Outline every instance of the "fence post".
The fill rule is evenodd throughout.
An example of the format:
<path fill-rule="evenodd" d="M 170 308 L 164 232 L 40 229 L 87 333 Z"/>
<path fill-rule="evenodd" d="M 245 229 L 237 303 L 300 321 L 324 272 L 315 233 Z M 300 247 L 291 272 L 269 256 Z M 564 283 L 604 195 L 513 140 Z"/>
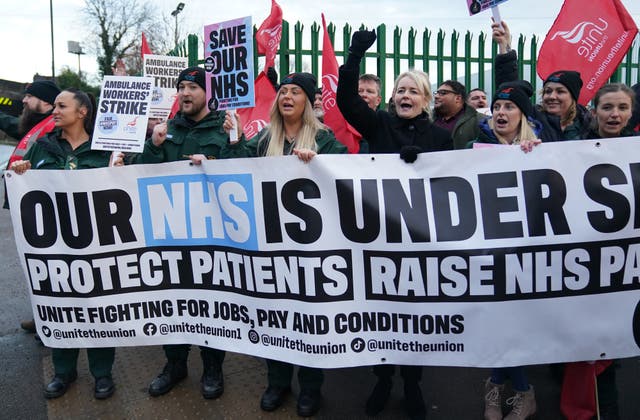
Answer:
<path fill-rule="evenodd" d="M 478 87 L 482 89 L 486 92 L 488 90 L 490 91 L 491 89 L 487 89 L 486 85 L 485 74 L 485 64 L 488 62 L 485 56 L 486 40 L 486 35 L 481 31 L 478 41 Z"/>
<path fill-rule="evenodd" d="M 408 52 L 407 50 L 408 58 L 408 67 L 415 70 L 415 59 L 416 51 L 415 53 L 416 45 L 416 39 L 417 31 L 412 27 L 410 27 L 408 38 Z"/>
<path fill-rule="evenodd" d="M 430 44 L 432 32 L 425 27 L 423 34 L 423 43 L 422 48 L 423 54 L 422 53 L 423 60 L 422 58 L 423 64 L 423 71 L 429 74 L 430 70 Z"/>
<path fill-rule="evenodd" d="M 444 65 L 444 47 L 445 35 L 444 30 L 440 29 L 437 36 L 437 50 L 436 55 L 437 63 L 436 70 L 438 74 L 437 81 L 437 86 L 441 85 L 445 79 L 443 78 L 444 68 L 443 63 Z"/>
<path fill-rule="evenodd" d="M 321 73 L 319 69 L 319 54 L 320 56 L 319 47 L 319 34 L 321 26 L 315 21 L 311 27 L 311 73 L 318 76 L 318 80 L 321 80 Z M 321 81 L 319 85 L 322 85 Z"/>
<path fill-rule="evenodd" d="M 386 24 L 382 24 L 377 27 L 376 31 L 377 35 L 377 47 L 376 68 L 377 74 L 381 81 L 381 94 L 383 97 L 383 102 L 386 102 L 385 94 L 386 90 L 386 55 Z"/>
<path fill-rule="evenodd" d="M 188 65 L 191 67 L 203 62 L 204 60 L 201 61 L 198 59 L 199 55 L 198 47 L 200 43 L 197 35 L 190 34 L 187 41 L 188 43 Z"/>
<path fill-rule="evenodd" d="M 451 37 L 451 75 L 449 79 L 458 80 L 458 55 L 457 57 L 458 49 L 458 42 L 460 34 L 454 30 Z"/>
<path fill-rule="evenodd" d="M 396 26 L 394 30 L 393 43 L 393 58 L 394 80 L 400 73 L 400 62 L 401 48 L 400 43 L 401 39 L 402 29 Z"/>
<path fill-rule="evenodd" d="M 471 84 L 471 62 L 472 64 L 471 57 L 472 57 L 471 52 L 472 34 L 468 30 L 465 35 L 464 50 L 464 59 L 465 57 L 464 66 L 464 84 L 466 88 L 467 92 L 468 92 L 472 89 Z"/>
<path fill-rule="evenodd" d="M 294 28 L 294 41 L 295 45 L 294 50 L 294 60 L 295 66 L 294 71 L 298 72 L 302 71 L 302 36 L 304 25 L 298 21 Z"/>
<path fill-rule="evenodd" d="M 284 76 L 289 74 L 290 55 L 289 44 L 289 23 L 283 19 L 282 26 L 281 40 L 278 54 L 280 59 L 279 67 L 280 79 Z"/>

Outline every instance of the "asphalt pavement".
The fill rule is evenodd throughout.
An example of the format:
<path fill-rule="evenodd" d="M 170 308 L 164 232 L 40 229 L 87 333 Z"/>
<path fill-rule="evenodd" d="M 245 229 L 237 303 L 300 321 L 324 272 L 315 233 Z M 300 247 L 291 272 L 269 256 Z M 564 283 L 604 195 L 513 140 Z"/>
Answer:
<path fill-rule="evenodd" d="M 93 379 L 88 371 L 85 351 L 81 353 L 78 368 L 78 379 L 64 396 L 55 400 L 45 400 L 42 390 L 52 375 L 51 353 L 31 335 L 20 330 L 19 321 L 32 317 L 26 281 L 16 251 L 9 210 L 0 210 L 0 241 L 2 248 L 0 255 L 0 279 L 2 312 L 0 326 L 0 419 L 244 419 L 297 419 L 295 395 L 298 389 L 294 380 L 293 392 L 281 409 L 271 413 L 262 412 L 259 407 L 259 400 L 266 383 L 266 368 L 263 360 L 246 355 L 228 354 L 224 364 L 225 394 L 217 400 L 203 400 L 199 391 L 201 364 L 197 348 L 193 349 L 189 362 L 189 377 L 166 395 L 154 398 L 147 394 L 147 386 L 164 365 L 164 356 L 160 346 L 117 348 L 113 376 L 117 387 L 113 398 L 101 401 L 93 399 Z M 469 368 L 424 367 L 422 390 L 428 409 L 427 418 L 433 420 L 482 419 L 483 401 L 483 382 L 489 373 L 489 369 Z M 368 367 L 326 370 L 323 388 L 323 405 L 316 419 L 364 419 L 364 403 L 376 380 Z M 621 360 L 617 375 L 621 419 L 626 420 L 640 420 L 640 401 L 638 397 L 640 372 L 640 357 Z M 537 419 L 562 419 L 559 409 L 559 385 L 553 381 L 547 366 L 531 366 L 527 372 L 535 388 L 538 407 Z M 385 411 L 375 418 L 381 419 L 404 419 L 401 378 L 396 373 L 393 390 Z"/>

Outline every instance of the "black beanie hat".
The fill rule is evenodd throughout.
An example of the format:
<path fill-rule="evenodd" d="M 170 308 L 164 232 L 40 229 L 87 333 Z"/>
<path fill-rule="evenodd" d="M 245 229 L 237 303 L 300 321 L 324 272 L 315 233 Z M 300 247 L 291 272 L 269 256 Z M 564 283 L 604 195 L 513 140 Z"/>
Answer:
<path fill-rule="evenodd" d="M 560 70 L 552 73 L 545 79 L 544 84 L 548 82 L 554 82 L 559 83 L 565 86 L 569 91 L 573 99 L 577 102 L 583 84 L 580 73 L 576 71 L 566 70 Z"/>
<path fill-rule="evenodd" d="M 29 94 L 42 100 L 52 105 L 54 104 L 56 98 L 60 92 L 60 89 L 52 81 L 46 80 L 39 80 L 41 81 L 36 81 L 29 85 L 25 90 L 25 94 Z"/>
<path fill-rule="evenodd" d="M 496 101 L 497 100 L 508 100 L 512 102 L 528 117 L 533 114 L 533 106 L 530 99 L 533 93 L 533 89 L 530 83 L 523 80 L 508 82 L 502 83 L 492 97 L 491 109 Z"/>
<path fill-rule="evenodd" d="M 315 100 L 315 96 L 317 81 L 314 75 L 310 73 L 304 72 L 300 72 L 298 73 L 293 73 L 288 75 L 283 79 L 281 81 L 280 86 L 287 84 L 294 84 L 302 88 L 312 105 Z"/>
<path fill-rule="evenodd" d="M 180 82 L 184 80 L 196 83 L 204 90 L 206 91 L 205 74 L 205 70 L 200 67 L 195 66 L 184 69 L 179 75 L 177 80 L 176 87 L 178 90 Z"/>

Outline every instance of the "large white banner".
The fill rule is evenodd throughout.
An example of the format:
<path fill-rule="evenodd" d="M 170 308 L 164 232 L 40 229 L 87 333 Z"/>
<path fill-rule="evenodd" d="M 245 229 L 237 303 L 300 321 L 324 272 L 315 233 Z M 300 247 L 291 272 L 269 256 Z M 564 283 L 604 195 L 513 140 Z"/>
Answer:
<path fill-rule="evenodd" d="M 81 171 L 28 171 L 23 176 L 7 173 L 7 184 L 18 251 L 30 286 L 35 317 L 43 343 L 53 347 L 131 346 L 171 343 L 190 343 L 321 367 L 340 367 L 383 363 L 489 367 L 637 356 L 640 352 L 640 237 L 640 141 L 628 139 L 543 144 L 527 155 L 515 147 L 507 147 L 422 154 L 414 164 L 406 164 L 396 155 L 320 155 L 305 165 L 295 157 L 215 160 L 193 167 L 186 161 Z"/>

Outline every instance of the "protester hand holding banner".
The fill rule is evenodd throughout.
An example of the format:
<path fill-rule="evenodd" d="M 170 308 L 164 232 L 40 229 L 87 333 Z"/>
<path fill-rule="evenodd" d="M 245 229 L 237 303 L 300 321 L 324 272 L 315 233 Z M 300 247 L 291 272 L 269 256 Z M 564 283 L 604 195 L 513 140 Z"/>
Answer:
<path fill-rule="evenodd" d="M 153 85 L 153 79 L 145 77 L 125 76 L 105 76 L 102 83 L 100 98 L 98 102 L 96 119 L 91 149 L 100 150 L 131 152 L 142 152 L 144 145 L 149 109 L 152 97 Z"/>
<path fill-rule="evenodd" d="M 640 215 L 635 188 L 640 184 L 640 143 L 627 139 L 546 143 L 526 155 L 516 146 L 422 154 L 409 166 L 393 155 L 320 155 L 305 165 L 293 157 L 212 160 L 196 167 L 180 162 L 95 169 L 80 178 L 69 171 L 49 171 L 46 178 L 30 172 L 7 178 L 7 184 L 18 252 L 28 280 L 37 327 L 45 345 L 55 347 L 91 347 L 191 343 L 318 367 L 342 367 L 385 363 L 398 364 L 492 367 L 628 357 L 640 355 Z"/>
<path fill-rule="evenodd" d="M 553 72 L 560 70 L 574 70 L 580 72 L 584 84 L 581 90 L 578 102 L 586 106 L 601 86 L 606 83 L 624 57 L 631 45 L 638 31 L 636 24 L 620 0 L 593 0 L 589 2 L 589 7 L 585 7 L 585 2 L 578 0 L 565 0 L 557 17 L 544 40 L 538 56 L 537 73 L 543 81 Z"/>

